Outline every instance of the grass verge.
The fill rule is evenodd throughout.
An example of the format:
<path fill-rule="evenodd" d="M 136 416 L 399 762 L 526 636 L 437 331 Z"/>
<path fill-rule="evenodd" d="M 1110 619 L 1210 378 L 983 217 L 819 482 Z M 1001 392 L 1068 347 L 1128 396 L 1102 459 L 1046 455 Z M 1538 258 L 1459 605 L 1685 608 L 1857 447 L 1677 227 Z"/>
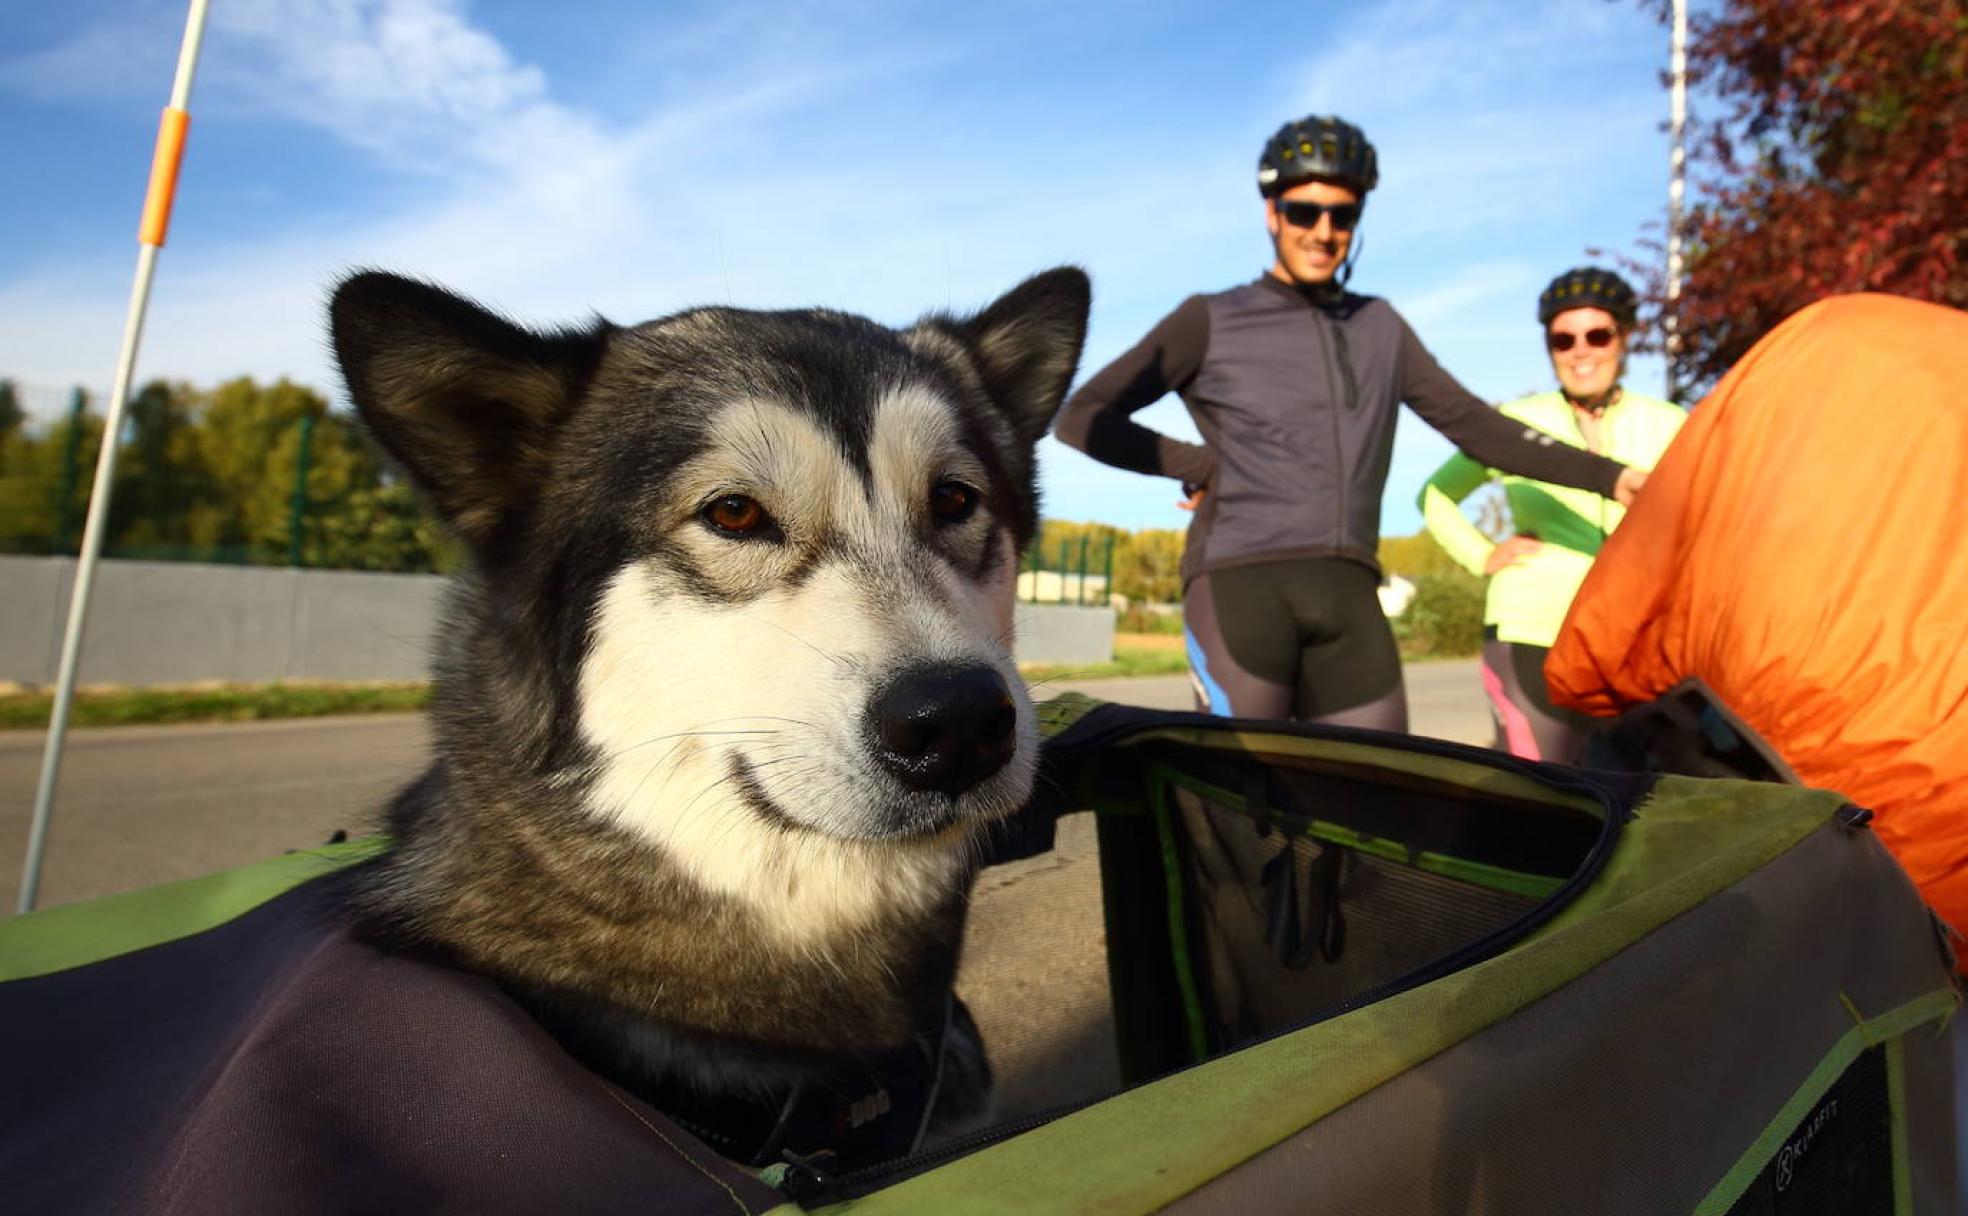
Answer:
<path fill-rule="evenodd" d="M 429 690 L 424 683 L 403 684 L 285 684 L 82 690 L 76 694 L 71 713 L 71 725 L 77 727 L 222 721 L 243 721 L 345 714 L 417 711 L 424 707 Z M 53 701 L 52 692 L 31 691 L 0 694 L 0 729 L 46 729 Z"/>
<path fill-rule="evenodd" d="M 78 690 L 72 709 L 70 726 L 80 728 L 125 725 L 267 720 L 345 714 L 419 711 L 425 707 L 429 688 L 423 684 L 284 684 Z M 1027 681 L 1169 674 L 1186 671 L 1186 659 L 1179 646 L 1172 650 L 1151 639 L 1147 645 L 1118 644 L 1114 662 L 1090 665 L 1031 665 L 1020 668 Z M 52 692 L 35 690 L 0 693 L 0 730 L 43 730 L 52 709 Z"/>
<path fill-rule="evenodd" d="M 1187 671 L 1187 658 L 1179 637 L 1174 639 L 1175 646 L 1133 644 L 1125 640 L 1130 635 L 1120 635 L 1116 641 L 1114 661 L 1103 664 L 1068 665 L 1052 664 L 1020 664 L 1020 672 L 1031 685 L 1065 679 L 1071 680 L 1136 676 L 1179 674 Z"/>
<path fill-rule="evenodd" d="M 425 707 L 429 690 L 425 684 L 345 685 L 273 684 L 180 688 L 90 689 L 78 691 L 72 709 L 70 726 L 80 728 L 127 725 L 270 720 L 331 715 L 419 711 Z M 1114 662 L 1088 665 L 1033 664 L 1019 668 L 1028 682 L 1180 673 L 1186 670 L 1186 657 L 1180 649 L 1119 645 Z M 0 730 L 43 730 L 48 723 L 53 699 L 49 691 L 0 692 Z"/>
<path fill-rule="evenodd" d="M 87 689 L 77 692 L 70 725 L 77 727 L 282 719 L 329 715 L 419 711 L 425 707 L 429 688 L 423 683 L 361 684 L 276 684 L 127 689 Z M 1021 665 L 1020 672 L 1031 685 L 1066 680 L 1181 674 L 1188 670 L 1182 636 L 1117 633 L 1113 662 L 1082 665 L 1042 664 Z M 47 727 L 53 694 L 42 691 L 0 692 L 0 730 L 39 730 Z M 1407 661 L 1439 656 L 1403 654 Z"/>

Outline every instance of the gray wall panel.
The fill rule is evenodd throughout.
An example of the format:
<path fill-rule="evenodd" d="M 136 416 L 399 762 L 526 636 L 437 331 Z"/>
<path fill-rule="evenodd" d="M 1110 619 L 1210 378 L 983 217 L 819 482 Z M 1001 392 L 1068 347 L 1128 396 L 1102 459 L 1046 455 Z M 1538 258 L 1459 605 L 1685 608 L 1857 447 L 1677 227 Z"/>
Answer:
<path fill-rule="evenodd" d="M 177 684 L 207 681 L 340 680 L 416 680 L 425 675 L 444 579 L 434 576 L 111 560 L 100 564 L 79 677 L 86 684 Z M 54 680 L 75 562 L 67 558 L 0 557 L 0 680 L 45 686 Z M 1022 661 L 1093 665 L 1112 659 L 1113 613 L 1104 608 L 1018 604 L 1017 653 Z"/>
<path fill-rule="evenodd" d="M 0 557 L 0 679 L 33 684 L 47 683 L 53 680 L 60 639 L 60 620 L 67 607 L 69 576 L 74 563 L 66 559 Z"/>
<path fill-rule="evenodd" d="M 297 588 L 295 622 L 287 678 L 341 680 L 420 680 L 428 674 L 432 635 L 444 584 L 442 579 L 424 575 L 306 571 Z"/>

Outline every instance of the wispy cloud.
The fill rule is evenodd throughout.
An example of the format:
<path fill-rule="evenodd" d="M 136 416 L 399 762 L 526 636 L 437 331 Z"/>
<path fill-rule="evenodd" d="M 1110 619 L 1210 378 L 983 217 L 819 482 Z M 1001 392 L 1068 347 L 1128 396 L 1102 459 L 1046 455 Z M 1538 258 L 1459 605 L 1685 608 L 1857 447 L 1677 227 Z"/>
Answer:
<path fill-rule="evenodd" d="M 1453 277 L 1398 301 L 1401 311 L 1410 324 L 1421 330 L 1432 330 L 1508 302 L 1520 305 L 1542 285 L 1538 270 L 1519 258 L 1487 261 L 1457 269 Z M 1520 307 L 1514 313 L 1524 313 L 1528 309 Z"/>
<path fill-rule="evenodd" d="M 1224 288 L 1269 261 L 1249 173 L 1259 138 L 1287 114 L 1335 109 L 1365 124 L 1382 151 L 1386 182 L 1370 210 L 1360 285 L 1396 300 L 1444 362 L 1488 395 L 1517 390 L 1545 373 L 1534 341 L 1517 334 L 1520 297 L 1586 243 L 1617 244 L 1634 221 L 1608 208 L 1598 228 L 1579 216 L 1622 199 L 1622 166 L 1658 143 L 1632 71 L 1608 88 L 1554 87 L 1553 78 L 1594 80 L 1613 4 L 1551 0 L 1528 13 L 1501 0 L 1397 0 L 1328 19 L 1318 55 L 1177 89 L 1154 62 L 1131 78 L 1108 23 L 1153 20 L 1129 8 L 1083 17 L 1036 5 L 985 36 L 886 0 L 823 10 L 772 0 L 664 12 L 592 71 L 617 87 L 560 74 L 499 37 L 460 0 L 232 0 L 217 6 L 198 101 L 212 126 L 195 131 L 140 371 L 208 381 L 243 372 L 334 384 L 321 332 L 322 294 L 351 265 L 379 265 L 433 277 L 525 318 L 556 323 L 598 311 L 627 322 L 706 300 L 772 306 L 825 302 L 901 322 L 929 307 L 974 307 L 1041 266 L 1073 260 L 1094 272 L 1097 301 L 1087 365 L 1110 359 L 1190 291 Z M 201 226 L 200 136 L 231 120 L 322 131 L 384 179 L 415 184 L 355 218 L 292 198 L 280 222 L 247 239 Z M 66 383 L 112 360 L 130 271 L 127 245 L 93 256 L 48 258 L 0 283 L 0 369 L 24 379 Z M 175 5 L 141 1 L 60 45 L 0 63 L 0 88 L 35 97 L 154 113 L 182 15 Z M 1055 510 L 1172 522 L 1164 487 L 1049 449 Z M 1027 64 L 1035 36 L 1077 48 L 1086 80 L 1047 77 Z M 1186 431 L 1179 405 L 1166 404 L 1149 421 Z"/>
<path fill-rule="evenodd" d="M 1494 105 L 1499 96 L 1496 84 L 1564 81 L 1568 89 L 1588 94 L 1605 82 L 1594 74 L 1595 67 L 1621 60 L 1623 49 L 1609 37 L 1634 23 L 1614 5 L 1590 0 L 1529 0 L 1508 5 L 1468 0 L 1404 0 L 1400 3 L 1357 7 L 1319 43 L 1319 51 L 1293 71 L 1299 84 L 1296 99 L 1312 110 L 1350 110 L 1365 101 L 1391 115 L 1414 115 L 1434 108 L 1442 118 L 1453 118 L 1455 110 Z"/>
<path fill-rule="evenodd" d="M 216 9 L 217 26 L 244 52 L 229 59 L 228 82 L 249 93 L 266 113 L 323 129 L 351 145 L 371 151 L 398 169 L 439 173 L 483 166 L 510 176 L 551 152 L 581 162 L 606 157 L 607 138 L 592 120 L 552 101 L 543 72 L 536 66 L 519 63 L 487 32 L 472 25 L 458 0 L 230 0 Z"/>
<path fill-rule="evenodd" d="M 891 127 L 870 141 L 815 110 L 904 81 L 919 93 L 963 54 L 930 38 L 902 36 L 872 51 L 822 16 L 779 12 L 771 40 L 725 18 L 681 32 L 696 57 L 720 64 L 665 83 L 663 103 L 613 126 L 557 100 L 543 73 L 508 53 L 449 0 L 318 0 L 300 8 L 258 0 L 233 7 L 213 70 L 234 94 L 259 97 L 262 110 L 323 129 L 385 164 L 456 181 L 433 201 L 354 226 L 300 215 L 274 238 L 219 244 L 165 263 L 145 359 L 152 368 L 202 379 L 244 371 L 332 382 L 318 335 L 322 287 L 349 264 L 384 265 L 434 277 L 530 317 L 555 321 L 598 309 L 625 321 L 712 299 L 773 306 L 824 301 L 901 321 L 929 307 L 978 305 L 1044 263 L 1107 262 L 1121 287 L 1174 256 L 1156 249 L 1193 209 L 1188 165 L 1114 166 L 1110 158 L 1066 157 L 1063 168 L 1033 167 L 1033 132 L 984 124 L 952 133 L 932 114 L 885 113 Z M 65 260 L 0 285 L 0 310 L 20 320 L 0 333 L 0 364 L 43 376 L 74 360 L 79 343 L 100 351 L 112 345 L 126 260 L 116 254 L 87 269 Z M 1115 181 L 1124 182 L 1129 216 L 1156 229 L 1153 239 L 1115 220 Z M 195 143 L 179 210 L 197 206 Z"/>
<path fill-rule="evenodd" d="M 460 0 L 228 0 L 212 7 L 199 81 L 198 106 L 318 128 L 404 172 L 449 172 L 467 166 L 516 167 L 527 156 L 558 145 L 579 154 L 597 142 L 593 122 L 552 102 L 542 70 L 515 61 L 493 37 L 471 23 Z M 60 44 L 0 60 L 0 86 L 40 99 L 123 111 L 135 103 L 158 104 L 171 77 L 184 21 L 183 4 L 143 0 L 97 16 Z"/>
<path fill-rule="evenodd" d="M 1297 100 L 1306 112 L 1342 112 L 1367 125 L 1381 151 L 1385 202 L 1376 219 L 1408 240 L 1457 239 L 1501 225 L 1517 232 L 1573 214 L 1613 179 L 1630 178 L 1635 147 L 1651 145 L 1661 109 L 1653 80 L 1633 72 L 1635 16 L 1600 0 L 1539 0 L 1518 6 L 1445 0 L 1410 0 L 1360 11 L 1334 39 L 1296 69 Z"/>

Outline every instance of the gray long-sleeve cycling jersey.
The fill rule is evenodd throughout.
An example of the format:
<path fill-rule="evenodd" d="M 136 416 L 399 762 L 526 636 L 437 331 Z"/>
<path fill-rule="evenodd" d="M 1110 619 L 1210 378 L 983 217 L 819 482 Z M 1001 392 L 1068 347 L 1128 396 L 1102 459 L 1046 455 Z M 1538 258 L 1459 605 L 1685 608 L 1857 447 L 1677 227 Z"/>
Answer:
<path fill-rule="evenodd" d="M 1187 299 L 1134 347 L 1089 379 L 1065 406 L 1054 429 L 1061 440 L 1110 465 L 1205 485 L 1211 491 L 1191 522 L 1182 571 L 1185 581 L 1207 571 L 1263 561 L 1338 555 L 1376 568 L 1381 499 L 1391 459 L 1397 408 L 1403 401 L 1476 461 L 1501 470 L 1611 496 L 1623 465 L 1554 440 L 1491 409 L 1441 368 L 1390 304 L 1378 298 L 1349 294 L 1319 302 L 1267 274 L 1247 285 Z M 1180 393 L 1206 443 L 1200 446 L 1171 439 L 1133 422 L 1129 416 L 1172 391 Z"/>

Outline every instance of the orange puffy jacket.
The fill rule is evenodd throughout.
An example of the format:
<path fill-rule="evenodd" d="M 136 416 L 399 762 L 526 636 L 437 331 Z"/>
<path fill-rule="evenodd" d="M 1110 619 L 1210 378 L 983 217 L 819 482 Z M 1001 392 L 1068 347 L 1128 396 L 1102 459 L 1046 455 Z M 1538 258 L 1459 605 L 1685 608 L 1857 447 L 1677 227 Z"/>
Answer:
<path fill-rule="evenodd" d="M 1557 702 L 1601 716 L 1656 698 L 1685 677 L 1698 677 L 1773 747 L 1804 783 L 1834 789 L 1875 812 L 1874 828 L 1945 921 L 1968 932 L 1968 312 L 1870 293 L 1826 299 L 1794 315 L 1758 343 L 1695 410 L 1578 593 L 1545 670 Z"/>

